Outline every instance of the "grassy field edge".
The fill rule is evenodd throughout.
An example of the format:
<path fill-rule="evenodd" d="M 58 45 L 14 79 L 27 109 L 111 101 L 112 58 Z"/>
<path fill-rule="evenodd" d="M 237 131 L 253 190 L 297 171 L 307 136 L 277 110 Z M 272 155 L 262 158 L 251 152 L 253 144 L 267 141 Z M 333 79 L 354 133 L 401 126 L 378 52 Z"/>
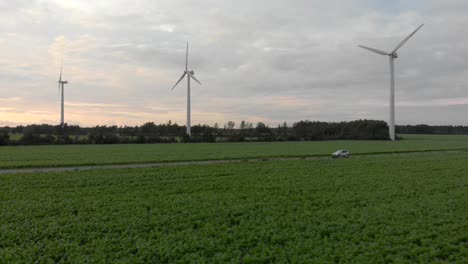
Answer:
<path fill-rule="evenodd" d="M 97 167 L 101 166 L 122 165 L 151 164 L 167 164 L 184 162 L 223 161 L 238 161 L 261 160 L 296 158 L 298 159 L 305 158 L 331 157 L 331 154 L 310 154 L 308 155 L 272 155 L 266 156 L 262 155 L 242 157 L 215 158 L 209 159 L 187 159 L 165 160 L 139 161 L 111 162 L 88 162 L 69 164 L 58 164 L 36 165 L 16 165 L 0 166 L 0 170 L 19 169 L 59 168 L 80 167 L 96 166 Z M 367 152 L 351 153 L 352 156 L 384 155 L 389 154 L 401 154 L 420 153 L 437 152 L 468 151 L 468 148 L 450 148 L 448 149 L 436 149 L 414 150 L 386 151 L 377 151 Z"/>

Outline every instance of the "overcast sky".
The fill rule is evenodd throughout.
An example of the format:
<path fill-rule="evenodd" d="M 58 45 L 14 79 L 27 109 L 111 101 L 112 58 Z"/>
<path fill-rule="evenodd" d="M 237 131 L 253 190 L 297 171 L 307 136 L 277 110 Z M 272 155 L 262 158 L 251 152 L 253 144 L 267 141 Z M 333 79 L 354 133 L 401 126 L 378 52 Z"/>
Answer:
<path fill-rule="evenodd" d="M 150 121 L 161 123 L 171 120 L 185 125 L 186 97 L 186 82 L 181 83 L 174 91 L 169 90 L 183 72 L 186 41 L 190 42 L 189 66 L 203 85 L 192 83 L 192 123 L 223 124 L 229 121 L 263 121 L 273 127 L 286 120 L 289 124 L 299 120 L 342 121 L 361 119 L 388 120 L 389 80 L 388 58 L 357 48 L 359 44 L 390 50 L 421 23 L 426 25 L 398 51 L 399 57 L 396 61 L 396 124 L 435 124 L 468 125 L 468 14 L 468 1 L 462 0 L 355 0 L 351 1 L 287 0 L 85 0 L 5 0 L 0 2 L 0 125 L 39 123 L 58 124 L 61 117 L 57 83 L 61 59 L 64 66 L 63 77 L 70 82 L 65 88 L 65 118 L 68 123 L 84 125 L 138 125 Z"/>

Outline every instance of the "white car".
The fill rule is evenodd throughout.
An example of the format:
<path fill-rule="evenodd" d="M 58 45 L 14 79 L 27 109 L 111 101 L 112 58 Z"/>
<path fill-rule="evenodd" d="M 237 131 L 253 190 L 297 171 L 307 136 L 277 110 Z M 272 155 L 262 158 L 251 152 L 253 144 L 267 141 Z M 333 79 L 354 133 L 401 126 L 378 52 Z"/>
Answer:
<path fill-rule="evenodd" d="M 349 158 L 350 156 L 350 152 L 346 150 L 339 150 L 337 151 L 333 153 L 332 152 L 332 157 L 335 158 Z"/>

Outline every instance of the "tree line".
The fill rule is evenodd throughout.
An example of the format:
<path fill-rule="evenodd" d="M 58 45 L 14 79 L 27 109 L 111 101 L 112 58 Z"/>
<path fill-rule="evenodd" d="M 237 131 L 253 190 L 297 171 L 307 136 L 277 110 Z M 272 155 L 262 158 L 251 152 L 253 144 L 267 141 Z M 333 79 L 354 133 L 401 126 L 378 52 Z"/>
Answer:
<path fill-rule="evenodd" d="M 244 120 L 237 124 L 233 121 L 229 121 L 221 127 L 217 124 L 212 126 L 206 125 L 196 125 L 191 127 L 192 137 L 187 137 L 186 132 L 186 127 L 170 121 L 160 124 L 149 122 L 139 126 L 106 126 L 84 127 L 66 124 L 62 127 L 48 124 L 7 127 L 0 127 L 0 145 L 36 145 L 59 144 L 123 144 L 130 143 L 134 144 L 153 143 L 202 142 L 233 142 L 256 141 L 285 141 L 353 139 L 362 140 L 385 140 L 389 139 L 387 122 L 372 120 L 359 120 L 348 122 L 322 122 L 305 120 L 297 122 L 290 126 L 285 122 L 277 127 L 269 127 L 264 122 L 252 123 Z"/>
<path fill-rule="evenodd" d="M 396 126 L 396 132 L 402 134 L 444 134 L 449 135 L 464 134 L 468 134 L 468 126 L 431 126 L 423 124 L 419 125 Z"/>

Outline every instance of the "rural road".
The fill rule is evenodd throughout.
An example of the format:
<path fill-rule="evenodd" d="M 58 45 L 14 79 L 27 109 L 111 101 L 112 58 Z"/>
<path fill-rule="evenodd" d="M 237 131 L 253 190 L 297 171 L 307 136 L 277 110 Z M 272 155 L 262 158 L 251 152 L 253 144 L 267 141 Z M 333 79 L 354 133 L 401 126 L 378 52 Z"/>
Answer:
<path fill-rule="evenodd" d="M 112 164 L 104 165 L 82 166 L 58 167 L 25 168 L 9 169 L 0 169 L 0 175 L 26 173 L 37 173 L 60 172 L 87 171 L 93 170 L 116 169 L 139 168 L 145 168 L 168 167 L 174 166 L 197 165 L 220 164 L 232 163 L 255 162 L 281 161 L 296 160 L 314 160 L 321 159 L 328 160 L 332 157 L 324 156 L 311 156 L 309 157 L 284 157 L 280 158 L 271 157 L 248 159 L 215 160 L 195 161 L 164 162 L 155 163 L 133 164 Z M 355 156 L 371 156 L 394 155 L 413 155 L 417 154 L 419 155 L 442 152 L 447 153 L 454 153 L 463 152 L 466 150 L 441 150 L 437 151 L 427 151 L 421 152 L 421 151 L 398 153 L 385 153 L 359 154 Z"/>
<path fill-rule="evenodd" d="M 230 163 L 253 162 L 275 161 L 282 160 L 293 160 L 314 159 L 327 158 L 325 157 L 302 157 L 280 158 L 267 158 L 250 159 L 240 160 L 241 159 L 223 160 L 190 161 L 170 162 L 151 163 L 135 164 L 115 164 L 103 165 L 83 166 L 61 167 L 53 167 L 31 168 L 5 169 L 0 169 L 0 175 L 5 174 L 30 173 L 64 172 L 73 171 L 87 171 L 92 170 L 115 169 L 138 168 L 144 168 L 167 167 L 175 166 L 194 165 L 222 164 Z"/>

